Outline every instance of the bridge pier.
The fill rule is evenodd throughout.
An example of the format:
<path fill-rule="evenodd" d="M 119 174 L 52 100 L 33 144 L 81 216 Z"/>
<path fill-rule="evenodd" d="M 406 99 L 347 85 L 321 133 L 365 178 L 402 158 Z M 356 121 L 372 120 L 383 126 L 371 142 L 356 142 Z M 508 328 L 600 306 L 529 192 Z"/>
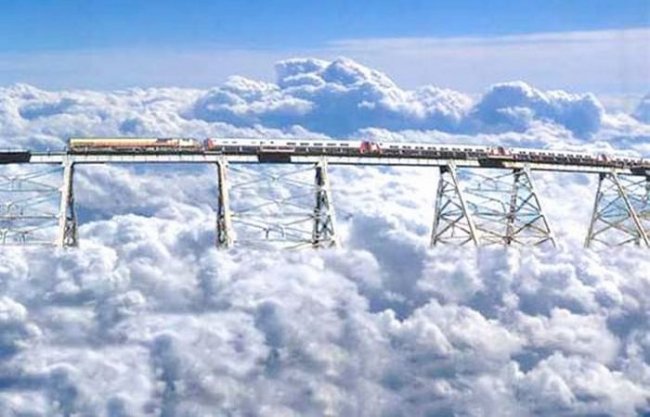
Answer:
<path fill-rule="evenodd" d="M 592 247 L 596 244 L 601 244 L 608 247 L 621 246 L 632 243 L 641 246 L 650 247 L 648 222 L 650 222 L 650 177 L 632 178 L 617 175 L 617 171 L 613 170 L 611 172 L 599 174 L 599 180 L 591 219 L 584 247 Z"/>
<path fill-rule="evenodd" d="M 442 244 L 450 244 L 459 245 L 472 244 L 478 247 L 479 241 L 479 237 L 457 177 L 456 167 L 453 162 L 445 166 L 441 166 L 440 170 L 436 200 L 433 225 L 430 245 L 433 247 Z"/>
<path fill-rule="evenodd" d="M 225 249 L 235 244 L 292 249 L 307 247 L 316 248 L 338 247 L 339 243 L 336 231 L 335 217 L 327 168 L 327 158 L 321 158 L 317 163 L 295 170 L 279 169 L 275 166 L 264 164 L 261 169 L 244 169 L 232 166 L 227 170 L 232 173 L 233 183 L 228 187 L 225 179 L 225 163 L 221 164 L 220 181 L 224 186 L 219 189 L 218 222 L 217 226 L 218 246 Z M 227 207 L 231 202 L 235 203 L 231 212 Z M 308 179 L 307 172 L 314 176 Z M 234 240 L 234 229 L 238 238 Z"/>
<path fill-rule="evenodd" d="M 74 202 L 74 163 L 67 158 L 63 163 L 63 183 L 61 189 L 61 197 L 60 201 L 58 234 L 56 243 L 58 247 L 74 247 L 78 246 L 78 231 L 76 213 Z"/>
<path fill-rule="evenodd" d="M 552 232 L 547 218 L 543 211 L 541 201 L 537 193 L 533 183 L 529 167 L 514 169 L 512 173 L 513 179 L 513 184 L 510 196 L 510 202 L 506 219 L 506 231 L 504 239 L 504 244 L 509 245 L 516 243 L 527 245 L 539 245 L 549 242 L 552 246 L 556 246 L 555 238 Z"/>
<path fill-rule="evenodd" d="M 528 167 L 518 168 L 508 173 L 489 176 L 474 174 L 468 187 L 461 187 L 454 165 L 441 166 L 432 236 L 431 246 L 444 243 L 461 245 L 472 243 L 477 246 L 494 244 L 509 245 L 541 245 L 547 242 L 555 247 L 555 239 L 537 193 Z"/>
<path fill-rule="evenodd" d="M 46 169 L 32 170 L 18 169 L 14 171 L 10 169 L 0 171 L 0 245 L 54 245 L 58 239 L 53 233 L 59 218 L 57 208 L 61 191 L 60 187 L 51 184 L 53 178 L 56 174 L 60 174 L 60 169 L 48 167 Z"/>
<path fill-rule="evenodd" d="M 234 239 L 234 235 L 232 227 L 232 223 L 229 198 L 229 185 L 227 179 L 227 175 L 228 163 L 226 158 L 223 158 L 216 163 L 218 182 L 217 216 L 216 225 L 216 246 L 220 249 L 226 249 L 232 246 Z"/>
<path fill-rule="evenodd" d="M 313 221 L 312 242 L 312 247 L 317 248 L 324 248 L 335 247 L 339 245 L 338 238 L 335 229 L 335 215 L 333 207 L 331 203 L 331 192 L 327 168 L 327 161 L 324 157 L 315 167 L 315 203 Z"/>

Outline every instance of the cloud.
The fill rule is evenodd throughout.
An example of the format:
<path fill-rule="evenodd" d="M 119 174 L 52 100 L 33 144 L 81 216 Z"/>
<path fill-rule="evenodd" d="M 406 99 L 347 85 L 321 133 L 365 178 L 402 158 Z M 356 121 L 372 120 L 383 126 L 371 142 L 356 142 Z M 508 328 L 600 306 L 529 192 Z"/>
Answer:
<path fill-rule="evenodd" d="M 235 77 L 223 86 L 210 91 L 195 102 L 193 114 L 196 118 L 212 122 L 219 121 L 241 126 L 260 124 L 271 127 L 287 126 L 295 124 L 333 136 L 349 135 L 360 129 L 372 127 L 396 131 L 407 129 L 432 129 L 450 132 L 525 131 L 535 120 L 556 123 L 581 137 L 599 131 L 604 110 L 594 95 L 579 95 L 558 91 L 541 92 L 522 82 L 499 84 L 492 87 L 475 105 L 470 97 L 457 92 L 428 86 L 413 90 L 403 90 L 384 74 L 347 59 L 341 58 L 331 62 L 312 59 L 296 59 L 279 62 L 276 66 L 278 77 L 277 84 L 253 81 Z"/>
<path fill-rule="evenodd" d="M 580 358 L 572 357 L 568 358 L 559 354 L 555 354 L 539 364 L 538 368 L 525 375 L 522 387 L 522 393 L 525 398 L 530 401 L 532 411 L 536 414 L 547 415 L 573 413 L 588 414 L 595 410 L 614 415 L 634 415 L 645 414 L 647 407 L 647 391 L 636 386 L 631 385 L 618 374 L 599 364 Z M 590 398 L 590 404 L 585 404 L 579 398 Z"/>
<path fill-rule="evenodd" d="M 39 322 L 39 343 L 29 343 L 1 362 L 6 390 L 0 393 L 0 405 L 8 415 L 74 413 L 139 415 L 204 416 L 217 409 L 236 415 L 377 415 L 385 414 L 550 415 L 569 413 L 633 416 L 647 410 L 650 393 L 647 382 L 650 370 L 644 360 L 649 345 L 640 335 L 647 335 L 647 303 L 643 296 L 648 279 L 642 273 L 629 274 L 632 263 L 641 271 L 648 266 L 644 250 L 629 250 L 612 260 L 572 248 L 554 253 L 532 251 L 524 254 L 498 249 L 475 252 L 429 251 L 424 265 L 403 273 L 418 276 L 413 294 L 401 293 L 415 302 L 411 312 L 399 319 L 391 309 L 374 309 L 373 297 L 389 297 L 393 290 L 377 252 L 358 250 L 267 254 L 242 250 L 227 254 L 206 247 L 188 258 L 171 253 L 173 242 L 162 243 L 165 260 L 148 264 L 152 281 L 143 277 L 141 247 L 154 241 L 142 234 L 129 244 L 117 245 L 118 255 L 97 270 L 98 277 L 125 274 L 131 278 L 122 284 L 97 287 L 92 279 L 61 273 L 90 291 L 83 301 L 71 304 L 57 297 L 44 302 L 26 297 L 32 291 L 42 291 L 48 270 L 73 269 L 93 274 L 91 266 L 107 255 L 101 246 L 86 247 L 73 256 L 37 250 L 42 260 L 27 267 L 32 280 L 6 294 L 24 302 L 22 309 L 15 300 L 2 322 L 25 323 L 27 310 L 31 321 Z M 432 286 L 445 275 L 429 267 L 442 263 L 456 268 L 457 288 Z M 357 278 L 361 275 L 379 274 L 380 280 L 369 287 Z M 161 232 L 169 226 L 146 220 L 140 227 Z M 615 322 L 621 316 L 636 316 L 622 333 Z M 531 298 L 549 307 L 544 312 L 525 307 Z M 29 252 L 17 249 L 0 256 L 20 260 Z M 187 270 L 181 274 L 173 265 L 181 265 Z M 558 275 L 556 263 L 567 271 Z M 28 404 L 23 399 L 41 396 Z M 72 339 L 73 320 L 78 329 Z"/>
<path fill-rule="evenodd" d="M 0 298 L 0 328 L 2 336 L 0 338 L 0 357 L 3 358 L 15 354 L 20 350 L 27 347 L 30 340 L 35 338 L 40 335 L 40 330 L 36 325 L 28 321 L 27 314 L 27 310 L 24 306 L 8 297 L 4 296 Z"/>
<path fill-rule="evenodd" d="M 634 112 L 634 117 L 640 121 L 646 123 L 650 124 L 650 95 L 646 95 L 646 96 L 642 98 Z"/>
<path fill-rule="evenodd" d="M 443 132 L 464 136 L 462 140 L 476 140 L 476 135 L 502 135 L 512 132 L 535 135 L 544 130 L 548 132 L 546 140 L 559 135 L 580 141 L 586 138 L 631 146 L 626 137 L 645 138 L 648 134 L 648 125 L 619 113 L 607 113 L 594 95 L 541 90 L 522 82 L 496 83 L 480 98 L 432 85 L 406 90 L 381 72 L 345 58 L 328 61 L 310 58 L 296 58 L 278 62 L 276 66 L 277 78 L 274 83 L 235 76 L 222 85 L 208 90 L 169 88 L 134 89 L 103 92 L 82 90 L 47 91 L 23 84 L 0 88 L 0 146 L 9 147 L 25 146 L 38 149 L 59 149 L 65 146 L 64 139 L 71 136 L 105 135 L 110 136 L 228 136 L 233 137 L 362 136 L 370 129 L 380 129 L 391 132 Z"/>
<path fill-rule="evenodd" d="M 580 136 L 597 132 L 600 128 L 602 116 L 604 112 L 603 107 L 593 95 L 577 95 L 559 91 L 541 92 L 521 82 L 494 85 L 475 106 L 472 112 L 473 119 L 489 127 L 493 127 L 497 129 L 525 131 L 534 120 L 547 120 L 560 125 Z"/>
<path fill-rule="evenodd" d="M 206 121 L 222 121 L 238 125 L 260 124 L 273 127 L 297 124 L 310 130 L 331 135 L 347 135 L 361 128 L 374 126 L 397 130 L 411 127 L 424 127 L 436 124 L 443 130 L 453 129 L 458 123 L 465 107 L 469 106 L 469 99 L 459 93 L 428 87 L 413 91 L 402 90 L 385 75 L 346 59 L 338 59 L 332 62 L 313 59 L 294 59 L 279 62 L 276 66 L 278 77 L 277 84 L 263 83 L 234 77 L 222 87 L 211 90 L 195 103 L 193 116 Z"/>

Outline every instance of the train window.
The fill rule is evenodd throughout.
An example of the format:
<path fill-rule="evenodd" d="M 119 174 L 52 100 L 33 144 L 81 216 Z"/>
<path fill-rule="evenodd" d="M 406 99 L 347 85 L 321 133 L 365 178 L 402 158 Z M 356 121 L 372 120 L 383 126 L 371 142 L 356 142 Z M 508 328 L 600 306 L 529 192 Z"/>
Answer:
<path fill-rule="evenodd" d="M 395 145 L 392 145 L 388 147 L 391 149 L 398 149 L 399 147 Z"/>
<path fill-rule="evenodd" d="M 327 146 L 332 147 L 338 146 L 335 144 L 337 143 L 328 143 Z"/>
<path fill-rule="evenodd" d="M 323 146 L 323 143 L 314 143 L 314 146 Z"/>
<path fill-rule="evenodd" d="M 287 145 L 294 146 L 297 144 L 294 142 L 287 142 Z"/>
<path fill-rule="evenodd" d="M 309 143 L 300 143 L 300 146 L 309 146 Z"/>
<path fill-rule="evenodd" d="M 347 143 L 342 143 L 340 144 L 339 145 L 339 146 L 343 147 L 347 147 L 351 146 Z"/>

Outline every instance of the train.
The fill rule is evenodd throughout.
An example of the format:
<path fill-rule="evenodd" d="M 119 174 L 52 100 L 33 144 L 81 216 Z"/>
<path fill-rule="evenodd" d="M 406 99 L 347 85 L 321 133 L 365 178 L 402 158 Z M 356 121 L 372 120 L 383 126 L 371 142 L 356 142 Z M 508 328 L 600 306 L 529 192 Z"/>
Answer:
<path fill-rule="evenodd" d="M 497 164 L 504 161 L 533 162 L 542 163 L 591 165 L 595 166 L 628 167 L 644 169 L 650 169 L 650 160 L 619 155 L 526 148 L 511 148 L 500 146 L 477 146 L 446 144 L 414 143 L 399 142 L 318 140 L 286 139 L 255 139 L 209 138 L 202 141 L 191 138 L 70 138 L 68 150 L 72 153 L 84 153 L 103 152 L 126 153 L 132 152 L 143 153 L 149 152 L 160 153 L 211 153 L 249 155 L 279 154 L 283 155 L 300 154 L 312 154 L 373 157 L 374 156 L 411 158 L 472 159 Z"/>

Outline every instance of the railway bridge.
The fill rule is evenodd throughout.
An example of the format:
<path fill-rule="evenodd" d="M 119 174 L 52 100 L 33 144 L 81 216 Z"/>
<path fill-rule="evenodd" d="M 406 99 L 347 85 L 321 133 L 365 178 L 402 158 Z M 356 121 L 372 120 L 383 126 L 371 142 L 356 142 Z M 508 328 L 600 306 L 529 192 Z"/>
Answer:
<path fill-rule="evenodd" d="M 57 152 L 8 151 L 0 154 L 0 245 L 54 245 L 60 247 L 73 247 L 79 244 L 74 185 L 75 166 L 98 164 L 206 164 L 214 166 L 217 189 L 215 218 L 216 246 L 225 249 L 234 245 L 261 242 L 283 242 L 288 247 L 334 248 L 340 244 L 327 167 L 341 165 L 434 167 L 439 173 L 430 245 L 557 245 L 553 229 L 543 209 L 544 201 L 537 191 L 531 173 L 537 171 L 590 174 L 599 177 L 591 217 L 585 236 L 585 247 L 636 245 L 650 248 L 650 166 L 643 160 L 599 158 L 589 154 L 526 150 L 517 151 L 524 157 L 514 157 L 512 152 L 491 152 L 489 147 L 450 145 L 383 143 L 375 149 L 367 145 L 353 146 L 349 143 L 329 141 L 307 141 L 224 139 L 226 146 L 209 149 L 117 149 L 105 148 L 79 151 L 73 149 Z M 270 185 L 281 183 L 299 190 L 299 197 L 291 196 L 272 198 L 265 203 L 246 208 L 232 208 L 232 191 L 265 182 Z M 293 208 L 285 221 L 271 224 L 263 214 L 267 206 L 282 204 Z M 267 172 L 268 165 L 296 166 L 294 170 L 279 174 Z M 56 229 L 54 238 L 39 238 L 45 228 Z M 14 165 L 39 167 L 43 170 L 7 170 Z M 53 186 L 41 178 L 54 174 L 61 180 Z M 312 173 L 310 182 L 296 179 L 294 173 Z M 243 165 L 265 164 L 260 170 L 242 170 Z M 56 210 L 42 204 L 57 199 Z M 240 175 L 249 175 L 243 181 L 232 181 Z"/>

